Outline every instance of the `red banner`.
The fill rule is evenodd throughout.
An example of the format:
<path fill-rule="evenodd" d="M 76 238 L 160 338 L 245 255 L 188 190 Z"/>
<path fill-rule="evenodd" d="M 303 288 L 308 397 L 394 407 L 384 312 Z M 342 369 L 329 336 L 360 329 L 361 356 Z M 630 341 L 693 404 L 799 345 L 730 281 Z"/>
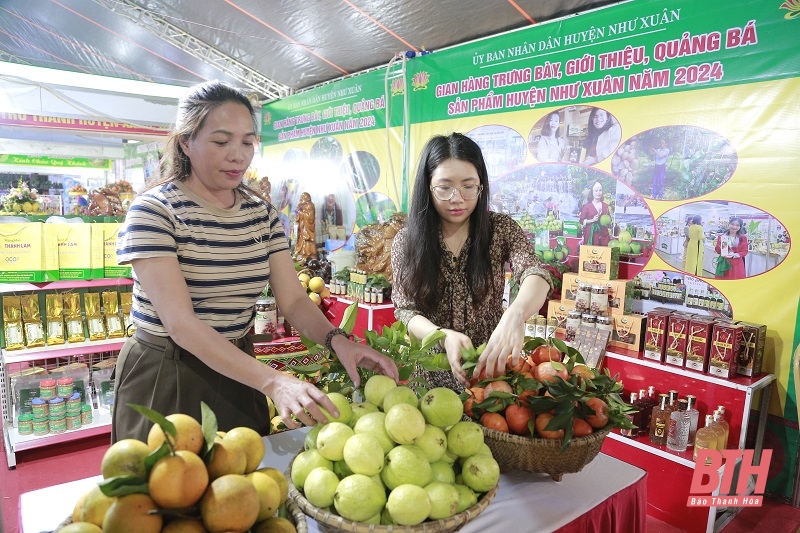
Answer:
<path fill-rule="evenodd" d="M 31 127 L 35 128 L 76 130 L 81 131 L 153 135 L 164 136 L 170 132 L 167 128 L 147 127 L 138 126 L 123 122 L 104 121 L 46 116 L 20 113 L 0 113 L 0 125 Z"/>

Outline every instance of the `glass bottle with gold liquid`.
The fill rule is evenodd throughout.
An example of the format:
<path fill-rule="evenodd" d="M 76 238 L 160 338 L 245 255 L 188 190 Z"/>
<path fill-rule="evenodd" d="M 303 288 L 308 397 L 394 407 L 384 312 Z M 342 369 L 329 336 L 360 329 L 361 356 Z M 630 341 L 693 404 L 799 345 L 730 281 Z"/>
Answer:
<path fill-rule="evenodd" d="M 729 424 L 724 420 L 722 412 L 718 410 L 714 411 L 712 427 L 717 433 L 718 435 L 719 450 L 723 450 L 727 448 L 729 431 Z"/>
<path fill-rule="evenodd" d="M 707 449 L 717 450 L 717 433 L 712 429 L 713 419 L 712 415 L 708 414 L 705 418 L 705 426 L 696 432 L 695 439 L 693 459 L 696 463 L 698 455 L 698 450 Z M 706 464 L 710 464 L 710 458 L 706 460 Z"/>
<path fill-rule="evenodd" d="M 666 443 L 669 419 L 671 411 L 668 405 L 668 395 L 663 393 L 659 395 L 659 404 L 653 409 L 651 419 L 649 439 L 651 443 L 658 445 L 665 445 Z"/>

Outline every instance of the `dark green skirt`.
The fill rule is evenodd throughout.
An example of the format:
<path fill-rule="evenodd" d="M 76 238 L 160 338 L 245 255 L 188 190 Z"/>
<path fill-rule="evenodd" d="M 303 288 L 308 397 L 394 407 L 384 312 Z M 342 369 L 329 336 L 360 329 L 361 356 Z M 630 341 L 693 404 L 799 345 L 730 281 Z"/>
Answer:
<path fill-rule="evenodd" d="M 229 378 L 211 369 L 193 355 L 177 346 L 169 337 L 159 337 L 137 330 L 133 337 L 128 339 L 120 352 L 115 368 L 115 396 L 112 423 L 112 443 L 128 438 L 146 441 L 152 423 L 127 405 L 130 404 L 143 405 L 165 415 L 176 413 L 188 414 L 201 422 L 201 401 L 206 403 L 216 415 L 219 430 L 226 431 L 239 426 L 249 427 L 266 436 L 270 431 L 269 407 L 263 393 Z M 234 343 L 241 349 L 252 356 L 254 351 L 252 342 L 248 336 Z"/>

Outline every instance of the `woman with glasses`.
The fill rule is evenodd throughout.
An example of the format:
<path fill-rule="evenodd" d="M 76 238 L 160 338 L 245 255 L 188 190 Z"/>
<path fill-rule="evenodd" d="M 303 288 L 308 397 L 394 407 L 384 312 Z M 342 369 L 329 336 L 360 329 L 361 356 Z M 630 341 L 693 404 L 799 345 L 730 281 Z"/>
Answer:
<path fill-rule="evenodd" d="M 432 387 L 446 386 L 460 392 L 468 381 L 462 367 L 461 349 L 487 343 L 475 371 L 476 377 L 485 369 L 486 377 L 504 375 L 509 354 L 517 362 L 523 343 L 525 321 L 542 307 L 551 289 L 550 277 L 539 262 L 524 232 L 511 217 L 489 210 L 488 174 L 479 146 L 467 136 L 454 132 L 448 136 L 433 136 L 423 149 L 417 173 L 407 225 L 395 236 L 392 247 L 392 265 L 394 273 L 393 298 L 396 318 L 406 324 L 410 333 L 421 339 L 438 328 L 446 334 L 440 349 L 446 353 L 453 373 L 417 371 Z M 507 263 L 520 287 L 519 295 L 504 313 L 502 306 Z"/>

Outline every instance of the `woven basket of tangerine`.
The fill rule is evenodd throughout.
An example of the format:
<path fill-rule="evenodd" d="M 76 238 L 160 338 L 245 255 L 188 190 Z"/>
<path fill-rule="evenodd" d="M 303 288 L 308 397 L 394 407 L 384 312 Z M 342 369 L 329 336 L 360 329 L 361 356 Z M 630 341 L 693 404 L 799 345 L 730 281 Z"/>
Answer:
<path fill-rule="evenodd" d="M 519 470 L 548 474 L 556 481 L 560 481 L 564 473 L 577 473 L 598 454 L 606 436 L 613 428 L 628 429 L 635 428 L 629 417 L 635 410 L 619 397 L 624 385 L 617 378 L 586 365 L 580 353 L 560 340 L 526 337 L 522 356 L 515 358 L 509 355 L 506 375 L 488 379 L 483 376 L 472 378 L 472 386 L 460 395 L 464 404 L 464 416 L 482 425 L 486 442 L 503 471 Z M 481 351 L 480 347 L 472 353 L 464 353 L 464 367 L 468 373 L 474 368 Z"/>

